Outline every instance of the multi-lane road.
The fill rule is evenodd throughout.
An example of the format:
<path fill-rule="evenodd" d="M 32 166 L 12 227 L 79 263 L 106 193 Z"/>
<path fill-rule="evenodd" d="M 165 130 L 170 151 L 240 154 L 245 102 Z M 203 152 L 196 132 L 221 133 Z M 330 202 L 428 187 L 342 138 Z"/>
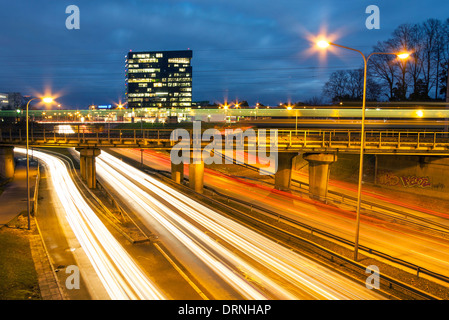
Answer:
<path fill-rule="evenodd" d="M 88 204 L 74 182 L 65 163 L 60 159 L 52 155 L 35 150 L 32 155 L 42 162 L 51 178 L 52 189 L 55 197 L 59 203 L 58 208 L 63 224 L 68 223 L 69 232 L 73 232 L 83 251 L 87 257 L 93 269 L 101 284 L 111 299 L 164 299 L 165 295 L 149 278 L 123 247 L 108 230 Z M 24 149 L 16 148 L 14 152 L 25 153 Z M 96 292 L 102 290 L 95 287 Z"/>
<path fill-rule="evenodd" d="M 201 204 L 189 198 L 145 173 L 104 152 L 98 158 L 98 179 L 114 191 L 114 196 L 126 200 L 137 215 L 146 223 L 147 227 L 157 233 L 160 240 L 192 276 L 192 281 L 207 289 L 207 298 L 214 299 L 233 298 L 242 299 L 382 299 L 380 295 L 349 279 L 304 257 Z"/>
<path fill-rule="evenodd" d="M 104 151 L 97 159 L 98 179 L 129 207 L 148 229 L 158 236 L 158 242 L 177 266 L 179 271 L 185 274 L 184 280 L 195 289 L 201 298 L 208 299 L 384 299 L 379 293 L 309 259 L 304 257 L 252 230 L 187 197 L 143 172 L 126 164 Z M 34 151 L 34 156 L 44 164 L 50 177 L 53 191 L 60 204 L 58 208 L 60 217 L 75 236 L 92 269 L 110 299 L 167 299 L 166 289 L 153 280 L 155 275 L 144 269 L 138 257 L 132 256 L 103 223 L 95 211 L 84 198 L 64 162 L 60 159 L 44 152 Z M 23 154 L 24 149 L 15 149 Z"/>
<path fill-rule="evenodd" d="M 355 214 L 353 210 L 347 210 L 325 205 L 291 193 L 274 190 L 272 186 L 225 174 L 205 168 L 204 184 L 212 187 L 231 197 L 256 204 L 315 228 L 328 232 L 345 239 L 353 241 L 355 232 Z M 362 216 L 361 222 L 360 243 L 370 248 L 409 262 L 449 277 L 449 244 L 446 239 L 434 236 L 381 219 Z M 170 159 L 167 153 L 147 149 L 143 154 L 145 164 L 160 170 L 170 170 Z M 137 161 L 141 161 L 141 154 L 140 150 L 124 149 L 113 149 L 117 152 Z M 400 200 L 384 198 L 383 202 L 389 200 L 396 206 L 400 205 Z M 186 165 L 184 174 L 188 177 L 188 170 Z M 365 195 L 370 196 L 369 192 L 364 191 Z"/>

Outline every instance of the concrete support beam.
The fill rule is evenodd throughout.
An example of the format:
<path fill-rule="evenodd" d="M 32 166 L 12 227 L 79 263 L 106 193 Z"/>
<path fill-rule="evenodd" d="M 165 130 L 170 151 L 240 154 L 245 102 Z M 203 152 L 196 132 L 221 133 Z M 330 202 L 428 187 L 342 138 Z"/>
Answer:
<path fill-rule="evenodd" d="M 14 147 L 12 146 L 3 146 L 1 147 L 0 148 L 0 177 L 4 178 L 5 179 L 12 179 L 14 176 L 15 167 L 14 162 Z"/>
<path fill-rule="evenodd" d="M 327 194 L 330 169 L 329 165 L 332 163 L 337 161 L 337 154 L 315 153 L 309 153 L 302 155 L 304 159 L 309 162 L 309 194 L 312 199 L 323 201 L 326 199 Z"/>
<path fill-rule="evenodd" d="M 86 183 L 89 188 L 94 189 L 96 188 L 96 172 L 95 159 L 101 152 L 101 150 L 96 148 L 82 148 L 77 150 L 80 152 L 80 170 L 81 176 Z"/>
<path fill-rule="evenodd" d="M 189 167 L 189 187 L 191 188 L 195 191 L 199 193 L 203 193 L 204 179 L 204 162 L 201 157 L 201 153 L 199 152 L 192 152 L 192 156 L 190 160 Z"/>
<path fill-rule="evenodd" d="M 184 180 L 184 163 L 182 162 L 179 164 L 174 164 L 172 161 L 171 166 L 171 176 L 174 181 L 179 184 L 182 184 Z"/>
<path fill-rule="evenodd" d="M 80 155 L 80 174 L 82 179 L 85 180 L 86 180 L 86 157 Z"/>
<path fill-rule="evenodd" d="M 285 153 L 279 152 L 278 155 L 277 170 L 275 174 L 275 189 L 286 191 L 290 190 L 291 182 L 291 178 L 293 165 L 293 161 L 296 156 L 298 156 L 298 153 Z"/>

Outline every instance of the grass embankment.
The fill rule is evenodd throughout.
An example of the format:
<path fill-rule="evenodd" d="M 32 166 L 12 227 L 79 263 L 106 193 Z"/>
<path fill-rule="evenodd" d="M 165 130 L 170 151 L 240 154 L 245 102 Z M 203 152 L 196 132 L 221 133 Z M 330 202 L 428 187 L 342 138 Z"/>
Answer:
<path fill-rule="evenodd" d="M 29 237 L 33 231 L 27 231 L 27 220 L 22 214 L 6 225 L 0 228 L 0 300 L 40 300 L 41 298 L 37 275 L 31 253 Z"/>

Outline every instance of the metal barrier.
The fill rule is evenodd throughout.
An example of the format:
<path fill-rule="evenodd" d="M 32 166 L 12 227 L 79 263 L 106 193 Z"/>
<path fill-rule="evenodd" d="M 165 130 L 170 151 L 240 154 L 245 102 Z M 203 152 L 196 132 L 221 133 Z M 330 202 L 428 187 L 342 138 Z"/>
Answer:
<path fill-rule="evenodd" d="M 168 149 L 177 143 L 178 139 L 170 140 L 173 129 L 108 129 L 101 131 L 91 128 L 78 128 L 71 133 L 64 131 L 59 133 L 55 128 L 51 130 L 45 129 L 31 130 L 29 136 L 29 143 L 33 146 L 65 146 L 78 147 L 93 145 L 97 147 L 159 147 Z M 351 129 L 285 130 L 277 130 L 276 141 L 272 141 L 269 136 L 265 137 L 266 130 L 259 129 L 252 132 L 227 132 L 237 137 L 232 140 L 236 145 L 270 147 L 277 143 L 278 150 L 326 152 L 359 152 L 360 148 L 361 135 L 360 130 Z M 397 152 L 402 154 L 419 153 L 449 155 L 449 138 L 447 133 L 405 130 L 367 130 L 366 134 L 365 145 L 366 152 L 375 153 Z M 10 130 L 6 132 L 0 130 L 0 144 L 26 144 L 26 136 L 21 130 L 15 131 Z M 193 131 L 189 128 L 190 144 L 193 147 Z M 201 140 L 201 147 L 209 145 L 210 141 Z M 224 132 L 221 132 L 222 141 L 227 140 Z M 262 132 L 264 138 L 258 138 Z M 250 139 L 244 137 L 253 134 Z"/>
<path fill-rule="evenodd" d="M 272 216 L 276 217 L 277 221 L 283 220 L 301 227 L 308 230 L 313 234 L 314 233 L 320 234 L 326 237 L 347 245 L 354 246 L 354 242 L 334 235 L 330 233 L 317 229 L 293 219 L 287 217 L 261 206 L 238 199 L 229 196 L 219 192 L 214 189 L 209 187 L 204 187 L 211 190 L 216 194 L 238 203 L 258 210 L 267 213 Z M 406 261 L 381 252 L 359 244 L 360 251 L 361 250 L 407 267 L 416 271 L 418 277 L 420 273 L 422 273 L 444 282 L 449 283 L 449 277 L 440 274 Z M 373 207 L 389 210 L 394 212 L 403 214 L 405 214 L 398 210 L 394 210 L 362 199 L 362 204 L 364 204 Z M 427 223 L 437 226 L 446 230 L 449 228 L 444 225 L 418 217 L 409 214 L 408 216 Z M 334 191 L 327 191 L 341 197 L 344 202 L 344 198 L 356 201 L 355 197 L 348 196 Z M 246 164 L 235 163 L 251 169 L 256 170 L 262 170 L 259 168 Z M 292 179 L 292 182 L 296 182 L 302 185 L 308 186 L 308 184 L 303 182 Z M 229 158 L 227 157 L 222 154 L 223 158 Z"/>

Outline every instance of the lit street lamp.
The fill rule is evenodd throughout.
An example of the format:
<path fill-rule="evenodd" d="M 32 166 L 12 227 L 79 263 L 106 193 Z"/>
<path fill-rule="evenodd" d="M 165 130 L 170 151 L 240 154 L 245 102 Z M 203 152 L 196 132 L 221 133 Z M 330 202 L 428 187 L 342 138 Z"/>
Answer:
<path fill-rule="evenodd" d="M 362 110 L 361 137 L 360 152 L 359 174 L 358 181 L 357 201 L 356 214 L 356 230 L 355 239 L 354 256 L 354 260 L 357 261 L 358 259 L 359 235 L 360 223 L 361 190 L 362 188 L 363 168 L 363 159 L 365 139 L 365 117 L 366 95 L 367 71 L 367 64 L 370 58 L 374 55 L 396 55 L 399 59 L 404 60 L 409 57 L 409 53 L 404 52 L 402 53 L 392 53 L 376 52 L 372 53 L 367 57 L 359 50 L 348 47 L 330 42 L 323 40 L 321 40 L 316 43 L 318 47 L 319 47 L 324 49 L 332 45 L 345 49 L 357 52 L 361 54 L 363 58 L 364 62 L 364 82 L 363 87 Z"/>
<path fill-rule="evenodd" d="M 26 174 L 27 202 L 27 209 L 28 225 L 28 229 L 29 231 L 31 227 L 30 224 L 30 199 L 29 178 L 29 114 L 29 105 L 32 100 L 40 99 L 45 103 L 49 103 L 53 102 L 53 98 L 49 97 L 45 97 L 43 98 L 33 98 L 29 100 L 26 106 Z"/>

